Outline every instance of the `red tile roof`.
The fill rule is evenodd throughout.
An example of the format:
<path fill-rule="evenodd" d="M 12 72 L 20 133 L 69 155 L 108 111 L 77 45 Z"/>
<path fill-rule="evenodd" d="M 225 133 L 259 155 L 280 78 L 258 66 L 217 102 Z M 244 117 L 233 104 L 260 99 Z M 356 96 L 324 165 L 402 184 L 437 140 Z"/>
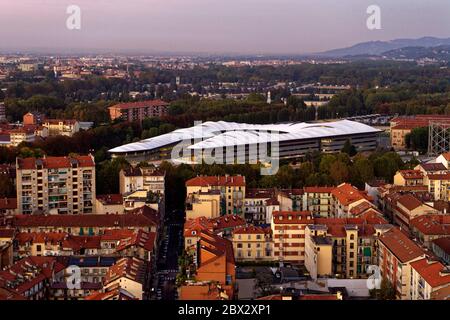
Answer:
<path fill-rule="evenodd" d="M 94 156 L 88 155 L 86 156 L 62 157 L 55 157 L 33 158 L 18 158 L 18 169 L 22 169 L 31 170 L 37 168 L 37 164 L 41 162 L 43 167 L 49 169 L 68 168 L 72 167 L 72 163 L 76 163 L 78 167 L 95 167 Z"/>
<path fill-rule="evenodd" d="M 237 215 L 229 214 L 230 215 L 226 215 L 215 218 L 209 219 L 209 220 L 213 225 L 213 230 L 216 231 L 225 229 L 234 228 L 245 225 L 247 224 L 246 220 L 241 217 Z"/>
<path fill-rule="evenodd" d="M 155 244 L 156 237 L 156 233 L 152 232 L 147 232 L 140 230 L 139 230 L 130 237 L 122 239 L 119 243 L 116 248 L 117 251 L 121 251 L 133 246 L 143 248 L 148 251 L 151 252 L 153 251 Z"/>
<path fill-rule="evenodd" d="M 424 215 L 413 218 L 410 222 L 410 226 L 416 229 L 423 234 L 428 235 L 450 235 L 450 215 L 437 215 L 431 214 L 433 215 Z"/>
<path fill-rule="evenodd" d="M 150 214 L 146 214 L 130 212 L 130 213 L 118 215 L 117 214 L 105 215 L 88 214 L 80 215 L 18 215 L 14 217 L 13 223 L 15 227 L 23 228 L 30 227 L 102 227 L 117 228 L 140 227 L 147 227 L 159 225 L 159 216 L 156 212 L 152 215 Z M 155 211 L 147 207 L 146 211 Z"/>
<path fill-rule="evenodd" d="M 405 194 L 396 201 L 407 209 L 411 211 L 423 205 L 423 203 L 415 197 L 410 194 Z"/>
<path fill-rule="evenodd" d="M 244 176 L 198 176 L 187 181 L 185 186 L 200 186 L 204 187 L 209 186 L 245 186 L 246 184 Z"/>
<path fill-rule="evenodd" d="M 450 273 L 444 274 L 441 272 L 445 271 L 445 266 L 441 263 L 437 261 L 430 261 L 426 258 L 411 263 L 411 267 L 433 288 L 442 286 L 450 283 Z"/>
<path fill-rule="evenodd" d="M 119 260 L 113 265 L 109 268 L 107 274 L 105 278 L 104 284 L 106 285 L 122 277 L 125 277 L 129 279 L 139 283 L 144 284 L 148 266 L 146 262 L 137 258 L 123 258 Z"/>
<path fill-rule="evenodd" d="M 335 187 L 325 187 L 313 186 L 311 187 L 304 187 L 305 193 L 331 193 L 332 191 Z"/>
<path fill-rule="evenodd" d="M 344 183 L 333 189 L 331 193 L 332 193 L 335 198 L 343 205 L 346 206 L 352 203 L 363 199 L 370 200 L 370 197 L 365 194 L 352 185 L 347 183 Z"/>
<path fill-rule="evenodd" d="M 234 230 L 233 233 L 234 234 L 265 234 L 267 233 L 267 229 L 264 229 L 260 227 L 254 226 L 248 226 L 246 227 L 240 227 Z"/>
<path fill-rule="evenodd" d="M 405 263 L 420 257 L 424 255 L 424 251 L 396 227 L 394 227 L 387 231 L 380 236 L 379 239 L 387 249 L 389 249 L 397 258 L 400 262 Z"/>
<path fill-rule="evenodd" d="M 422 171 L 418 170 L 399 170 L 400 175 L 406 180 L 413 179 L 411 180 L 423 179 L 424 175 Z"/>

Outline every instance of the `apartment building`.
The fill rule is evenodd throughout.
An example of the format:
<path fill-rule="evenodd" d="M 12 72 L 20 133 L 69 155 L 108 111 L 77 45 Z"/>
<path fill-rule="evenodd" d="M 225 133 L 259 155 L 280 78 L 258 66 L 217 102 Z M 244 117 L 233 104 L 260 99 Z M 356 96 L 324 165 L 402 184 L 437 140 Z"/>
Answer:
<path fill-rule="evenodd" d="M 372 199 L 364 192 L 359 190 L 355 187 L 347 183 L 343 183 L 335 188 L 331 191 L 332 197 L 332 212 L 335 217 L 350 217 L 350 210 L 364 202 L 371 204 Z"/>
<path fill-rule="evenodd" d="M 93 213 L 95 208 L 94 203 L 96 197 L 95 188 L 95 167 L 94 158 L 91 154 L 86 156 L 60 157 L 28 158 L 16 158 L 17 193 L 18 211 L 24 214 L 33 214 L 38 212 L 52 214 L 86 214 Z"/>
<path fill-rule="evenodd" d="M 434 292 L 438 291 L 445 288 L 450 288 L 450 269 L 437 261 L 431 261 L 426 258 L 411 263 L 411 275 L 410 298 L 413 300 L 430 300 Z"/>
<path fill-rule="evenodd" d="M 103 286 L 104 286 L 103 292 L 106 292 L 112 289 L 120 288 L 129 293 L 134 298 L 132 299 L 143 300 L 147 288 L 147 283 L 149 272 L 149 267 L 148 263 L 137 258 L 120 258 L 114 265 L 110 267 L 105 277 Z"/>
<path fill-rule="evenodd" d="M 122 103 L 109 107 L 109 111 L 110 117 L 112 121 L 118 119 L 130 122 L 135 121 L 141 121 L 146 118 L 158 117 L 162 117 L 168 114 L 169 104 L 161 100 L 149 100 L 145 101 L 126 103 Z"/>
<path fill-rule="evenodd" d="M 146 206 L 122 215 L 98 215 L 94 214 L 76 215 L 21 215 L 15 216 L 12 222 L 12 226 L 20 232 L 65 232 L 72 235 L 88 236 L 101 235 L 110 230 L 122 229 L 143 230 L 149 232 L 159 232 L 160 221 L 161 217 L 157 211 Z"/>
<path fill-rule="evenodd" d="M 220 211 L 221 215 L 229 214 L 244 215 L 244 202 L 246 187 L 245 177 L 241 176 L 227 176 L 199 176 L 189 180 L 186 182 L 187 194 L 187 200 L 193 193 L 203 192 L 207 192 L 212 190 L 216 190 L 220 191 Z"/>
<path fill-rule="evenodd" d="M 251 225 L 237 228 L 233 231 L 232 239 L 233 247 L 236 261 L 273 261 L 272 253 L 273 249 L 272 246 L 271 228 L 263 228 Z"/>
<path fill-rule="evenodd" d="M 394 185 L 405 186 L 410 186 L 423 185 L 424 181 L 424 174 L 422 171 L 418 170 L 398 170 L 394 177 Z"/>
<path fill-rule="evenodd" d="M 411 220 L 418 216 L 429 214 L 435 214 L 439 213 L 439 211 L 428 205 L 424 203 L 417 198 L 410 194 L 406 194 L 399 197 L 396 201 L 396 203 L 393 207 L 393 220 L 395 224 L 406 230 L 409 230 Z"/>
<path fill-rule="evenodd" d="M 331 217 L 333 213 L 332 199 L 332 195 L 331 193 L 334 187 L 305 187 L 303 197 L 303 211 L 309 211 L 322 217 Z"/>
<path fill-rule="evenodd" d="M 381 276 L 387 279 L 393 285 L 397 299 L 402 300 L 411 300 L 411 263 L 425 258 L 425 252 L 419 247 L 401 231 L 395 227 L 380 235 L 378 243 L 379 247 L 378 254 L 378 260 Z"/>
<path fill-rule="evenodd" d="M 304 264 L 305 258 L 305 229 L 307 225 L 315 223 L 314 222 L 311 212 L 307 211 L 279 211 L 273 213 L 273 216 L 271 226 L 273 238 L 273 254 L 274 260 L 296 264 Z"/>
<path fill-rule="evenodd" d="M 47 300 L 49 295 L 48 285 L 55 281 L 59 281 L 63 279 L 64 275 L 65 266 L 52 257 L 28 257 L 18 261 L 11 266 L 3 270 L 0 270 L 0 288 L 13 293 L 27 300 Z"/>
<path fill-rule="evenodd" d="M 332 275 L 339 278 L 368 278 L 367 270 L 368 266 L 377 264 L 377 240 L 380 235 L 391 228 L 380 214 L 374 211 L 371 211 L 357 218 L 314 218 L 314 225 L 308 225 L 306 234 L 305 249 L 306 254 L 305 257 L 308 261 L 306 265 L 307 269 L 315 276 L 328 276 Z"/>
<path fill-rule="evenodd" d="M 307 225 L 305 231 L 305 266 L 313 280 L 324 277 L 333 277 L 333 268 L 332 264 L 333 258 L 333 244 L 331 238 L 327 236 L 327 232 L 328 228 L 324 225 Z"/>
<path fill-rule="evenodd" d="M 154 167 L 129 167 L 131 168 L 122 169 L 119 174 L 120 194 L 126 194 L 131 193 L 137 191 L 143 190 L 154 193 L 164 195 L 165 191 L 165 172 Z"/>
<path fill-rule="evenodd" d="M 42 122 L 42 126 L 48 129 L 48 136 L 54 136 L 61 135 L 71 137 L 76 133 L 80 131 L 80 124 L 77 120 L 73 119 L 46 119 Z"/>
<path fill-rule="evenodd" d="M 220 288 L 218 294 L 212 297 L 209 295 L 211 299 L 233 299 L 235 292 L 235 283 L 236 279 L 235 262 L 232 242 L 219 236 L 207 231 L 201 231 L 199 235 L 199 240 L 197 244 L 197 250 L 198 254 L 197 263 L 197 268 L 195 276 L 195 282 L 189 281 L 180 287 L 180 300 L 187 300 L 194 299 L 199 295 L 207 294 L 213 285 Z"/>
<path fill-rule="evenodd" d="M 416 238 L 419 242 L 428 248 L 431 248 L 433 241 L 440 238 L 447 237 L 450 233 L 450 215 L 431 214 L 429 215 L 422 215 L 415 218 L 410 221 L 410 229 L 412 236 Z"/>
<path fill-rule="evenodd" d="M 445 173 L 441 173 L 431 174 L 426 175 L 424 179 L 424 183 L 428 186 L 428 191 L 434 196 L 434 200 L 450 201 L 450 172 Z"/>
<path fill-rule="evenodd" d="M 211 190 L 205 189 L 205 191 L 200 190 L 189 194 L 186 200 L 186 219 L 195 219 L 201 217 L 205 217 L 209 219 L 219 217 L 221 213 L 221 194 L 220 190 Z"/>
<path fill-rule="evenodd" d="M 124 205 L 124 197 L 120 194 L 108 194 L 104 195 L 97 195 L 95 201 L 95 214 L 123 214 L 125 210 Z"/>

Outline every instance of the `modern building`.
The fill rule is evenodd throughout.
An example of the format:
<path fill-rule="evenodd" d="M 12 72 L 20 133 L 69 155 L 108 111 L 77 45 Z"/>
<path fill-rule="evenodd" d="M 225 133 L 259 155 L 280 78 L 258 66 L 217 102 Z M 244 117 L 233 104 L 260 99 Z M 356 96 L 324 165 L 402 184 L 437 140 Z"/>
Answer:
<path fill-rule="evenodd" d="M 347 140 L 351 141 L 358 151 L 371 151 L 376 149 L 378 142 L 378 135 L 382 131 L 360 123 L 347 120 L 332 122 L 271 124 L 265 125 L 225 122 L 206 122 L 190 128 L 179 129 L 170 133 L 121 146 L 108 151 L 114 156 L 122 156 L 132 163 L 138 163 L 142 161 L 153 161 L 170 160 L 174 162 L 193 163 L 211 162 L 220 163 L 268 163 L 276 159 L 293 159 L 303 157 L 307 154 L 316 151 L 327 153 L 339 152 Z"/>
<path fill-rule="evenodd" d="M 23 214 L 45 213 L 52 214 L 85 214 L 94 212 L 96 195 L 95 188 L 95 164 L 93 155 L 85 156 L 61 157 L 27 158 L 16 158 L 17 193 L 18 211 Z"/>
<path fill-rule="evenodd" d="M 119 119 L 130 122 L 135 121 L 141 121 L 146 118 L 157 117 L 162 117 L 168 114 L 169 104 L 161 100 L 150 100 L 146 101 L 126 103 L 119 104 L 109 107 L 109 111 L 111 120 Z"/>

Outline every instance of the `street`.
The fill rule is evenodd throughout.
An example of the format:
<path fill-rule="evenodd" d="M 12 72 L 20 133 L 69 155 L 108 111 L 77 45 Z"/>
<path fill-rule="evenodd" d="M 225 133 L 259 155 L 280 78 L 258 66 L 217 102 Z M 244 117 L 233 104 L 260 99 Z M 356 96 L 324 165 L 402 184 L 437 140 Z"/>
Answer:
<path fill-rule="evenodd" d="M 154 299 L 159 300 L 173 300 L 178 298 L 175 282 L 178 271 L 178 255 L 182 252 L 183 246 L 183 213 L 179 211 L 174 211 L 169 214 L 165 223 L 166 231 L 162 240 L 161 243 L 157 265 L 157 271 L 155 277 L 156 283 Z"/>

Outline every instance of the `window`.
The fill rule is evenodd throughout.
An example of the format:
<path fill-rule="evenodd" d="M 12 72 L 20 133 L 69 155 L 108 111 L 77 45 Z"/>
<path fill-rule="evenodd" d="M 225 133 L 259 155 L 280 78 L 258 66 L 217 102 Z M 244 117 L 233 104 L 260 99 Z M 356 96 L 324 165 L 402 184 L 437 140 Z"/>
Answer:
<path fill-rule="evenodd" d="M 40 251 L 41 253 L 42 249 L 41 245 L 37 245 L 36 249 L 39 253 Z"/>
<path fill-rule="evenodd" d="M 354 234 L 351 234 L 350 236 L 350 240 L 354 240 L 355 237 Z"/>

